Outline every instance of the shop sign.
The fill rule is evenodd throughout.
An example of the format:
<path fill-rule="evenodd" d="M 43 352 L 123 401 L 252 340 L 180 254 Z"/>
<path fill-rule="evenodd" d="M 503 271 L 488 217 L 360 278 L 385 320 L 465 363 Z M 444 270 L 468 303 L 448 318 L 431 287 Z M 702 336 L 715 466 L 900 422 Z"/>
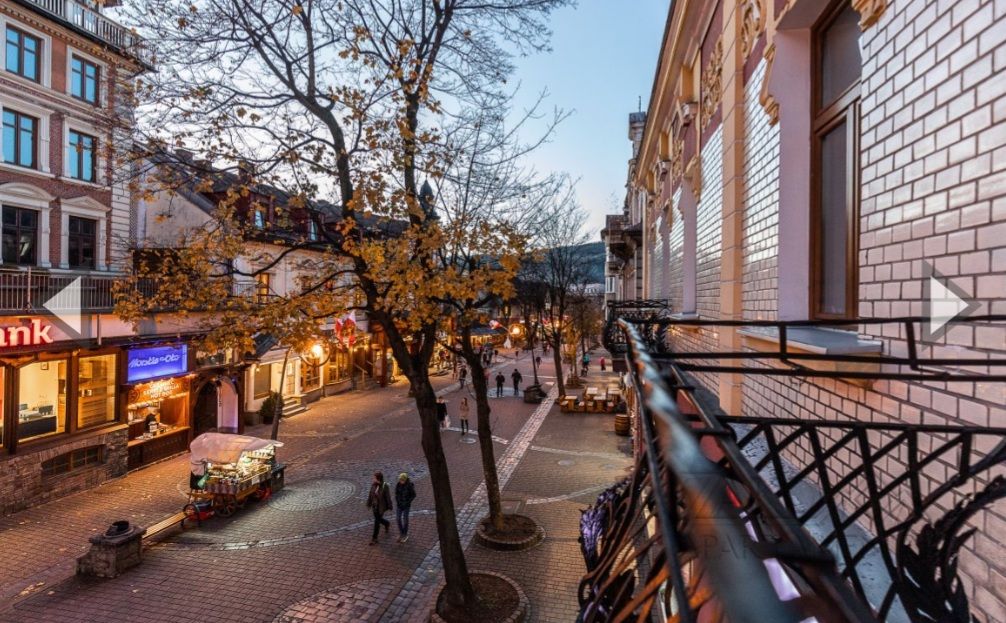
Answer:
<path fill-rule="evenodd" d="M 28 325 L 14 326 L 9 326 L 0 328 L 0 347 L 29 346 L 39 346 L 53 343 L 53 338 L 48 334 L 53 326 L 47 324 L 43 325 L 40 319 L 32 319 Z"/>
<path fill-rule="evenodd" d="M 153 347 L 129 350 L 127 354 L 127 382 L 134 382 L 186 373 L 188 368 L 187 345 L 182 345 Z"/>

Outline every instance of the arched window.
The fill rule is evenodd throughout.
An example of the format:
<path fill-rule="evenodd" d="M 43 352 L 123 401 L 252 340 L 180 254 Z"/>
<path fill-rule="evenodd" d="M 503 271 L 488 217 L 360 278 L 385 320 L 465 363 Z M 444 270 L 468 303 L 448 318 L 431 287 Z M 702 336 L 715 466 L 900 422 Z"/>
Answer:
<path fill-rule="evenodd" d="M 817 318 L 853 318 L 857 315 L 859 203 L 859 114 L 861 61 L 859 15 L 846 0 L 823 16 L 813 30 L 812 164 L 811 175 L 812 234 L 811 311 Z"/>

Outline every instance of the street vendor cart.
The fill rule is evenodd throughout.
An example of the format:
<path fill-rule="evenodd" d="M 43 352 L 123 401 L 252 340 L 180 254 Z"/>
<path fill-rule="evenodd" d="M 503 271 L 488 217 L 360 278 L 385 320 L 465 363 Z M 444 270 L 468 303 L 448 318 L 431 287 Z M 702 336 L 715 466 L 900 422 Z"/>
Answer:
<path fill-rule="evenodd" d="M 189 502 L 183 509 L 182 527 L 187 528 L 215 515 L 230 517 L 250 499 L 265 500 L 284 486 L 285 466 L 277 462 L 274 450 L 284 444 L 280 442 L 242 435 L 218 433 L 204 433 L 195 439 L 190 446 L 190 465 L 191 469 Z"/>

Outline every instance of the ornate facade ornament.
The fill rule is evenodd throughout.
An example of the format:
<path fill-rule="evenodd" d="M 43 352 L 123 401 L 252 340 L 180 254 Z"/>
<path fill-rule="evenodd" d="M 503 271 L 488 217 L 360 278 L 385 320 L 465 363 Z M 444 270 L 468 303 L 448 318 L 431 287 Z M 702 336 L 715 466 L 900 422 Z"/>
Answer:
<path fill-rule="evenodd" d="M 864 31 L 877 22 L 886 10 L 887 4 L 887 0 L 852 0 L 852 8 L 861 14 L 860 27 Z"/>
<path fill-rule="evenodd" d="M 762 32 L 765 24 L 765 12 L 762 5 L 763 0 L 741 0 L 740 4 L 741 18 L 742 23 L 741 27 L 740 38 L 741 49 L 743 58 L 746 59 L 751 53 L 759 36 Z"/>
<path fill-rule="evenodd" d="M 671 177 L 672 181 L 676 181 L 681 178 L 683 171 L 683 140 L 672 138 L 671 143 Z"/>
<path fill-rule="evenodd" d="M 714 114 L 720 102 L 721 96 L 721 80 L 723 51 L 722 46 L 722 38 L 719 38 L 714 46 L 711 56 L 702 73 L 701 86 L 701 101 L 700 116 L 701 128 L 705 128 Z"/>
<path fill-rule="evenodd" d="M 701 175 L 701 158 L 698 153 L 691 158 L 686 167 L 684 173 L 684 178 L 689 184 L 696 203 L 698 203 L 701 199 L 702 182 Z"/>
<path fill-rule="evenodd" d="M 769 125 L 775 125 L 779 121 L 779 104 L 769 92 L 769 87 L 773 66 L 775 54 L 775 44 L 771 43 L 764 51 L 764 57 L 766 61 L 766 66 L 761 86 L 759 97 L 759 102 L 765 112 L 769 117 Z"/>

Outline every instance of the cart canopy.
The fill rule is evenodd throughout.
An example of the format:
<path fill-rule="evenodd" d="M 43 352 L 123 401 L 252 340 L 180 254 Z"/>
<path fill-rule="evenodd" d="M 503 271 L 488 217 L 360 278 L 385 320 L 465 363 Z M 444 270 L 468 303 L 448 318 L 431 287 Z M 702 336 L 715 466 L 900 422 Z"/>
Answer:
<path fill-rule="evenodd" d="M 236 434 L 210 432 L 199 435 L 190 445 L 190 462 L 193 472 L 201 474 L 204 469 L 204 462 L 217 463 L 236 463 L 243 452 L 261 450 L 271 446 L 280 447 L 284 444 L 277 441 Z"/>

